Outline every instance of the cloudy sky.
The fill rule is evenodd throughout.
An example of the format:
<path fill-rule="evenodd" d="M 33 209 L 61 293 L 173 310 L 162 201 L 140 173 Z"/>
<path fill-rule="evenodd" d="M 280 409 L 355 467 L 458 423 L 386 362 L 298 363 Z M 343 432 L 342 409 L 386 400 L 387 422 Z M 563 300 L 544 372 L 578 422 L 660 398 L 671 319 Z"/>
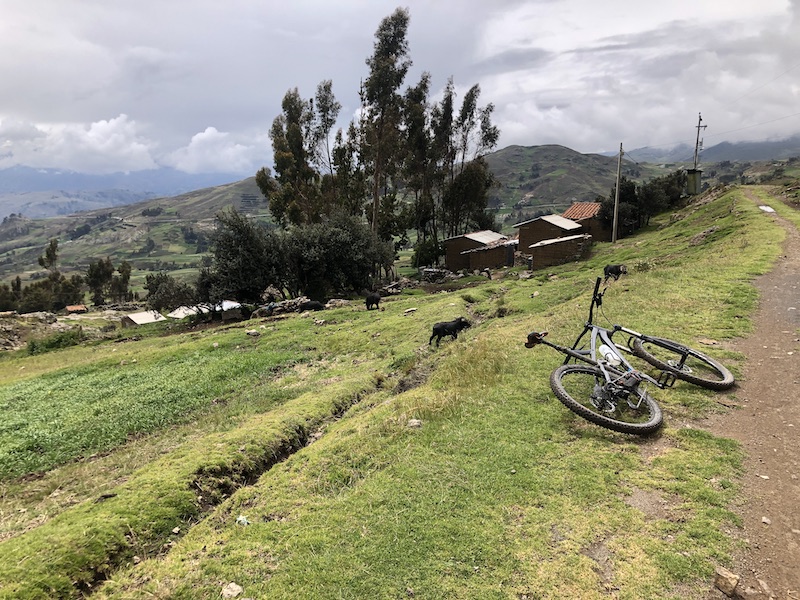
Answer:
<path fill-rule="evenodd" d="M 421 72 L 428 71 L 437 94 L 452 75 L 460 96 L 475 83 L 481 84 L 481 104 L 494 103 L 494 122 L 501 130 L 499 146 L 558 144 L 586 153 L 651 146 L 668 148 L 682 142 L 694 146 L 698 116 L 702 112 L 705 147 L 724 141 L 781 139 L 800 132 L 800 0 L 671 0 L 667 2 L 624 0 L 409 0 L 401 3 L 383 0 L 0 0 L 0 168 L 22 165 L 99 173 L 140 170 L 166 166 L 189 172 L 221 172 L 251 175 L 262 166 L 273 166 L 268 130 L 286 91 L 296 87 L 304 98 L 313 97 L 318 83 L 329 78 L 342 108 L 340 126 L 344 128 L 357 110 L 359 82 L 366 77 L 376 29 L 398 6 L 410 9 L 408 40 L 413 67 L 403 87 L 417 83 Z"/>

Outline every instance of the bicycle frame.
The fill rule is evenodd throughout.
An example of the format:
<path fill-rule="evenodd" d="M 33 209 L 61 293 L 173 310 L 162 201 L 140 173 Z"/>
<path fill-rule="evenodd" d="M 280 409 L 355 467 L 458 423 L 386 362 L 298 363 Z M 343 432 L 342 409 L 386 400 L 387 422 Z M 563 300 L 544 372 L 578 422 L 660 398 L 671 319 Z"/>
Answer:
<path fill-rule="evenodd" d="M 633 367 L 622 352 L 631 352 L 629 348 L 615 343 L 612 336 L 620 331 L 634 337 L 645 338 L 642 334 L 615 324 L 611 329 L 600 326 L 593 323 L 594 308 L 602 306 L 602 300 L 605 290 L 599 291 L 601 280 L 598 276 L 589 309 L 589 315 L 583 330 L 570 348 L 545 340 L 546 332 L 533 332 L 529 334 L 526 346 L 531 347 L 538 344 L 544 344 L 566 355 L 563 364 L 568 364 L 570 360 L 579 360 L 599 368 L 602 372 L 606 381 L 610 383 L 614 380 L 609 373 L 608 366 L 615 371 L 621 372 L 631 380 L 627 385 L 634 385 L 643 380 L 651 383 L 660 388 L 672 387 L 676 381 L 676 377 L 670 373 L 662 371 L 657 380 Z M 598 358 L 598 350 L 604 344 L 614 351 L 615 358 L 620 360 L 618 365 L 610 362 L 604 357 Z M 589 345 L 588 349 L 579 348 L 581 341 L 588 332 L 590 334 Z"/>

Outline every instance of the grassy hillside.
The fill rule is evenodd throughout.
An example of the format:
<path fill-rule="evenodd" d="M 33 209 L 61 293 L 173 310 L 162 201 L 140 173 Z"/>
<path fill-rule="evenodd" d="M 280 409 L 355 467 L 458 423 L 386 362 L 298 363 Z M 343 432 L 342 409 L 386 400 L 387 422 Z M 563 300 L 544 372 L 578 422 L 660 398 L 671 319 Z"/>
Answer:
<path fill-rule="evenodd" d="M 505 220 L 510 225 L 525 219 L 526 215 L 541 209 L 559 213 L 576 201 L 594 201 L 598 195 L 608 196 L 616 181 L 618 158 L 594 154 L 582 154 L 565 147 L 556 145 L 527 147 L 511 146 L 488 155 L 486 159 L 499 184 L 492 196 L 490 204 L 515 210 Z M 622 174 L 630 179 L 640 181 L 667 173 L 666 169 L 653 165 L 641 165 L 625 160 L 622 167 Z"/>
<path fill-rule="evenodd" d="M 784 231 L 735 188 L 717 199 L 705 198 L 676 217 L 656 219 L 649 230 L 615 244 L 598 244 L 591 259 L 522 278 L 512 269 L 501 279 L 441 293 L 411 293 L 386 299 L 382 311 L 366 311 L 362 305 L 206 329 L 143 329 L 133 337 L 39 355 L 6 354 L 0 367 L 0 598 L 205 598 L 218 598 L 230 582 L 244 588 L 241 597 L 268 598 L 678 598 L 704 598 L 715 565 L 726 563 L 736 542 L 737 518 L 732 510 L 740 487 L 740 451 L 733 441 L 714 437 L 700 428 L 702 416 L 725 409 L 719 395 L 683 383 L 653 393 L 665 412 L 665 427 L 655 437 L 635 438 L 598 428 L 570 413 L 551 394 L 547 376 L 562 360 L 551 349 L 522 347 L 527 331 L 547 328 L 555 340 L 569 343 L 582 326 L 594 279 L 608 262 L 627 262 L 631 273 L 608 288 L 601 319 L 691 343 L 719 341 L 706 349 L 741 375 L 742 357 L 726 350 L 726 340 L 749 332 L 757 295 L 749 282 L 775 260 Z M 474 326 L 437 348 L 427 344 L 432 322 L 467 315 Z M 757 191 L 781 213 L 800 220 L 764 188 Z"/>
<path fill-rule="evenodd" d="M 91 262 L 110 257 L 115 266 L 126 260 L 133 266 L 133 284 L 141 283 L 148 272 L 168 270 L 179 276 L 182 271 L 195 275 L 208 251 L 198 247 L 197 235 L 207 235 L 213 228 L 215 214 L 231 205 L 241 212 L 270 221 L 268 205 L 252 177 L 239 182 L 200 190 L 173 197 L 156 199 L 128 205 L 79 213 L 71 216 L 45 219 L 7 218 L 0 226 L 0 280 L 7 282 L 18 275 L 25 281 L 45 273 L 37 263 L 50 239 L 59 239 L 59 268 L 66 274 L 77 272 L 84 273 Z"/>

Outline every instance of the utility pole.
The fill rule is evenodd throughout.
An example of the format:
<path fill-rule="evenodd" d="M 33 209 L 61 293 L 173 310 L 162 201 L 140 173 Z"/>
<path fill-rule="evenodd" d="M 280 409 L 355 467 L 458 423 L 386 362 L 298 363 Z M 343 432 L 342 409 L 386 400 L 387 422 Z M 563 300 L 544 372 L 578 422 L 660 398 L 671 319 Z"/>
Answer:
<path fill-rule="evenodd" d="M 701 129 L 705 129 L 706 125 L 702 125 L 702 117 L 699 113 L 697 127 L 697 135 L 694 156 L 694 167 L 687 170 L 687 193 L 690 195 L 696 195 L 700 193 L 701 189 L 701 172 L 698 168 L 699 158 L 699 153 L 702 147 L 702 141 L 700 138 Z"/>
<path fill-rule="evenodd" d="M 615 200 L 614 207 L 612 237 L 612 243 L 616 243 L 617 239 L 618 225 L 618 218 L 619 204 L 620 190 L 621 168 L 621 163 L 624 152 L 622 142 L 620 146 L 616 179 Z"/>
<path fill-rule="evenodd" d="M 700 130 L 705 128 L 708 126 L 701 125 L 702 121 L 702 117 L 700 112 L 698 118 L 697 133 L 696 144 L 694 154 L 694 170 L 697 170 L 698 166 L 699 158 L 699 152 L 702 146 L 702 142 L 700 139 Z"/>

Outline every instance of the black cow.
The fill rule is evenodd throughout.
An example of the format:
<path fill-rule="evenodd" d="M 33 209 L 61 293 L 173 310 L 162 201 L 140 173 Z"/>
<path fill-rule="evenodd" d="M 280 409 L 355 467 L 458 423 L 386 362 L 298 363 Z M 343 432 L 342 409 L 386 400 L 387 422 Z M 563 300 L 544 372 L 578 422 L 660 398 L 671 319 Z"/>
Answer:
<path fill-rule="evenodd" d="M 367 295 L 365 301 L 367 311 L 370 310 L 373 306 L 377 309 L 379 308 L 379 304 L 381 299 L 381 295 L 377 292 L 374 292 Z"/>
<path fill-rule="evenodd" d="M 609 264 L 604 267 L 604 277 L 605 275 L 604 284 L 611 277 L 613 277 L 615 281 L 619 279 L 620 275 L 627 274 L 627 269 L 626 265 L 622 264 Z"/>
<path fill-rule="evenodd" d="M 457 319 L 447 322 L 439 322 L 434 325 L 432 334 L 429 340 L 429 346 L 435 337 L 437 345 L 438 347 L 441 338 L 448 335 L 452 336 L 453 340 L 457 339 L 458 332 L 471 326 L 471 324 L 465 317 L 458 317 Z"/>

